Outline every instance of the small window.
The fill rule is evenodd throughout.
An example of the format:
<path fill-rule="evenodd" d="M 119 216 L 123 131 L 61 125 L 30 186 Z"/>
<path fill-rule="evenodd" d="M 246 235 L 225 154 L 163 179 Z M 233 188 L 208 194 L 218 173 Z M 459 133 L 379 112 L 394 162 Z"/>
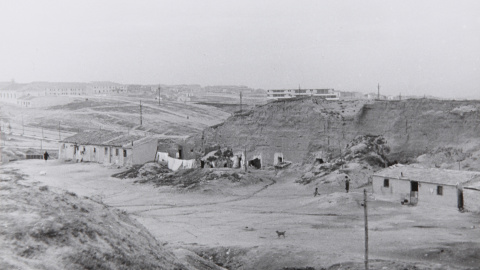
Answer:
<path fill-rule="evenodd" d="M 437 195 L 438 195 L 442 196 L 443 194 L 443 186 L 437 186 Z"/>
<path fill-rule="evenodd" d="M 119 154 L 119 149 L 115 149 L 115 155 L 118 156 Z"/>
<path fill-rule="evenodd" d="M 127 150 L 123 150 L 123 157 L 127 157 Z"/>
<path fill-rule="evenodd" d="M 383 186 L 384 187 L 389 187 L 389 179 L 384 179 Z"/>
<path fill-rule="evenodd" d="M 104 154 L 107 155 L 108 153 L 108 149 L 106 146 L 104 149 Z"/>

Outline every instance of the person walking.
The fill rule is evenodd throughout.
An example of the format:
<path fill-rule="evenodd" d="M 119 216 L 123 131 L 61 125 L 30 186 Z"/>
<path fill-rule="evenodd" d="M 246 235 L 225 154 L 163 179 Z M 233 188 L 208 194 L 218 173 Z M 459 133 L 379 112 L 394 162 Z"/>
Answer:
<path fill-rule="evenodd" d="M 49 157 L 49 155 L 47 151 L 45 151 L 43 155 L 45 161 L 46 163 Z"/>
<path fill-rule="evenodd" d="M 345 176 L 346 180 L 345 178 L 345 185 L 346 193 L 350 192 L 349 191 L 349 184 L 350 180 L 349 180 L 348 176 Z"/>
<path fill-rule="evenodd" d="M 318 187 L 315 188 L 314 197 L 315 197 L 320 194 L 318 192 Z"/>

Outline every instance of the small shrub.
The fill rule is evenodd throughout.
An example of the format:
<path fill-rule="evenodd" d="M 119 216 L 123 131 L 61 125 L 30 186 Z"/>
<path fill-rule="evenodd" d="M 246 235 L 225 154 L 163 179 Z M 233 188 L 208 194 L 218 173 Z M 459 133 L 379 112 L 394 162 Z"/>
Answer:
<path fill-rule="evenodd" d="M 216 160 L 218 159 L 214 156 L 211 156 L 207 158 L 207 161 L 211 162 Z"/>
<path fill-rule="evenodd" d="M 77 197 L 77 195 L 73 192 L 66 191 L 65 194 L 69 195 L 73 197 Z"/>
<path fill-rule="evenodd" d="M 218 150 L 214 153 L 215 156 L 220 157 L 222 156 L 222 152 L 220 149 Z"/>
<path fill-rule="evenodd" d="M 227 158 L 232 157 L 233 157 L 233 151 L 230 149 L 228 149 L 223 152 L 223 156 Z"/>

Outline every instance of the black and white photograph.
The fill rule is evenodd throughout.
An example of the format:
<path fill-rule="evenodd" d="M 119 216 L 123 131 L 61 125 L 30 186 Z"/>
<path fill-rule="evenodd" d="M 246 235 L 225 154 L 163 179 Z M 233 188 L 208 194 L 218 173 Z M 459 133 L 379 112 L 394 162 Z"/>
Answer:
<path fill-rule="evenodd" d="M 0 0 L 0 269 L 17 270 L 357 270 L 480 270 L 480 1 L 421 0 L 299 0 Z"/>

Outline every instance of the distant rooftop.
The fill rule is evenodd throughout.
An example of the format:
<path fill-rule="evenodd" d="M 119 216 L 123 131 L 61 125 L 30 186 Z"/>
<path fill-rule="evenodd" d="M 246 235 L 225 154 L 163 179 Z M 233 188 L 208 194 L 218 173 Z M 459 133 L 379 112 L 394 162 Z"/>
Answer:
<path fill-rule="evenodd" d="M 128 135 L 122 132 L 118 132 L 103 130 L 99 130 L 95 131 L 91 131 L 81 132 L 73 136 L 65 138 L 62 142 L 75 143 L 81 145 L 93 145 L 108 146 L 125 147 L 129 146 L 129 144 L 150 139 L 143 136 L 135 135 Z"/>
<path fill-rule="evenodd" d="M 373 175 L 388 178 L 392 178 L 409 181 L 410 180 L 421 182 L 435 183 L 447 185 L 455 185 L 458 183 L 465 185 L 480 181 L 480 172 L 472 171 L 466 171 L 450 170 L 434 168 L 425 168 L 414 165 L 401 165 L 397 164 L 377 172 Z"/>

